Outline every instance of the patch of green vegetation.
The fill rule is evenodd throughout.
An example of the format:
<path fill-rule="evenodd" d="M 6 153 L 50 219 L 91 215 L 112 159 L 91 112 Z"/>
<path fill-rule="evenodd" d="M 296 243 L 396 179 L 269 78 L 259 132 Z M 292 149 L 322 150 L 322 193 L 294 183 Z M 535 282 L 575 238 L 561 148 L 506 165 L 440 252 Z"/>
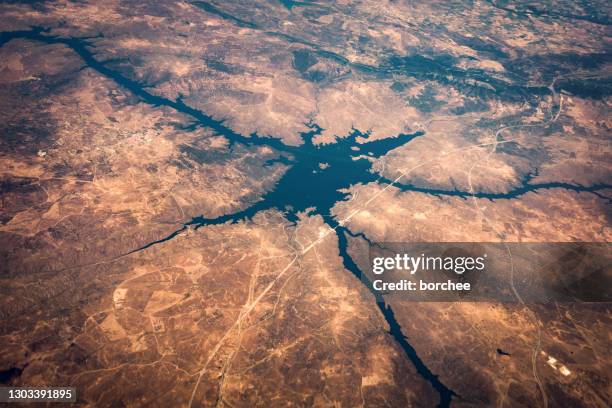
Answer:
<path fill-rule="evenodd" d="M 400 93 L 410 87 L 407 84 L 399 82 L 393 82 L 393 84 L 389 88 L 395 92 L 396 92 Z"/>

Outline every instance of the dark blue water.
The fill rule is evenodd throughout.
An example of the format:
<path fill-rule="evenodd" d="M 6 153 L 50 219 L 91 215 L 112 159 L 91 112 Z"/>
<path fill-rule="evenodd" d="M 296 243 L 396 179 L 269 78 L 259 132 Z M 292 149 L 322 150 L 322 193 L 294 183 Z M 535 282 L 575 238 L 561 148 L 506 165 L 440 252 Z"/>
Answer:
<path fill-rule="evenodd" d="M 438 196 L 446 196 L 466 198 L 472 197 L 492 200 L 507 199 L 514 199 L 531 192 L 554 189 L 562 189 L 570 191 L 579 192 L 593 193 L 604 199 L 611 199 L 597 193 L 602 190 L 612 189 L 612 185 L 603 183 L 589 186 L 585 186 L 561 182 L 533 183 L 524 182 L 523 185 L 504 193 L 475 192 L 473 193 L 467 191 L 455 190 L 448 190 L 420 187 L 408 184 L 404 184 L 398 182 L 393 184 L 402 191 L 407 191 L 418 192 Z M 381 178 L 378 182 L 389 184 L 393 183 L 388 178 Z"/>
<path fill-rule="evenodd" d="M 196 1 L 191 3 L 196 6 L 209 13 L 230 21 L 237 25 L 241 27 L 256 28 L 255 24 L 251 22 L 243 20 L 221 10 L 210 3 L 201 1 Z"/>
<path fill-rule="evenodd" d="M 290 157 L 283 160 L 291 166 L 272 191 L 265 194 L 260 201 L 240 212 L 212 219 L 200 217 L 194 218 L 188 225 L 201 226 L 249 218 L 259 211 L 274 208 L 283 211 L 290 222 L 297 222 L 297 213 L 313 207 L 315 214 L 321 214 L 327 222 L 331 222 L 330 210 L 337 202 L 347 199 L 347 193 L 339 191 L 356 184 L 374 182 L 379 178 L 371 170 L 371 161 L 365 157 L 377 158 L 423 134 L 401 134 L 394 138 L 372 141 L 367 141 L 367 135 L 354 130 L 349 136 L 337 140 L 336 143 L 324 145 L 314 145 L 311 140 L 323 130 L 315 125 L 311 125 L 311 131 L 302 134 L 303 144 L 297 148 L 289 147 L 285 150 L 291 152 Z M 360 138 L 364 139 L 363 143 L 356 142 Z"/>
<path fill-rule="evenodd" d="M 17 367 L 12 367 L 6 370 L 0 370 L 0 384 L 9 384 L 13 378 L 19 377 L 21 375 L 22 369 L 21 369 Z"/>
<path fill-rule="evenodd" d="M 339 244 L 340 254 L 343 260 L 344 267 L 358 278 L 375 298 L 377 306 L 389 325 L 390 329 L 389 333 L 403 350 L 415 367 L 418 373 L 433 386 L 440 396 L 440 401 L 438 407 L 449 407 L 453 396 L 458 396 L 456 393 L 447 387 L 439 380 L 438 376 L 432 373 L 409 342 L 395 316 L 392 308 L 385 300 L 380 293 L 374 290 L 371 281 L 364 275 L 348 253 L 348 241 L 346 235 L 356 236 L 346 228 L 331 224 L 336 228 Z"/>
<path fill-rule="evenodd" d="M 0 46 L 14 38 L 25 38 L 49 44 L 63 44 L 69 47 L 82 58 L 86 65 L 128 90 L 145 102 L 152 105 L 170 107 L 193 118 L 198 126 L 206 127 L 227 138 L 231 145 L 238 143 L 248 146 L 265 145 L 279 152 L 281 156 L 276 160 L 290 166 L 273 190 L 269 191 L 257 202 L 238 212 L 214 218 L 196 217 L 165 238 L 150 243 L 133 251 L 139 251 L 174 238 L 190 226 L 197 228 L 248 219 L 263 210 L 276 209 L 283 211 L 288 221 L 297 222 L 297 213 L 312 207 L 312 214 L 319 214 L 337 233 L 339 249 L 345 268 L 364 282 L 361 272 L 348 253 L 347 234 L 369 240 L 362 234 L 354 234 L 338 224 L 329 212 L 337 202 L 347 199 L 347 193 L 339 191 L 356 184 L 388 181 L 371 172 L 371 161 L 366 158 L 378 158 L 422 135 L 424 133 L 401 134 L 394 138 L 373 141 L 368 139 L 368 135 L 355 130 L 346 137 L 328 145 L 314 145 L 311 140 L 323 130 L 315 124 L 309 124 L 310 130 L 301 135 L 304 144 L 297 146 L 288 146 L 278 139 L 253 134 L 248 137 L 239 134 L 224 125 L 223 121 L 216 120 L 202 112 L 187 105 L 180 98 L 174 101 L 148 92 L 143 85 L 109 68 L 107 64 L 97 61 L 90 50 L 91 46 L 87 39 L 67 38 L 48 36 L 45 30 L 37 28 L 27 31 L 0 33 Z M 388 304 L 366 284 L 368 288 L 376 298 L 378 307 L 390 326 L 390 334 L 416 368 L 418 373 L 436 389 L 440 396 L 440 406 L 447 407 L 455 393 L 439 381 L 438 377 L 429 370 L 408 341 Z M 512 198 L 524 193 L 542 188 L 563 188 L 578 191 L 594 191 L 611 187 L 607 185 L 588 187 L 577 186 L 561 183 L 526 185 L 512 192 L 501 194 L 475 193 L 476 197 L 493 199 Z M 437 190 L 404 185 L 400 185 L 400 189 L 431 194 L 467 197 L 473 195 L 465 192 Z M 423 62 L 402 60 L 401 64 L 414 64 Z M 433 61 L 433 66 L 441 65 L 442 61 Z M 219 10 L 207 10 L 218 14 Z"/>
<path fill-rule="evenodd" d="M 289 10 L 292 10 L 293 7 L 300 6 L 311 6 L 316 5 L 318 4 L 306 1 L 283 0 L 279 0 L 280 3 Z"/>

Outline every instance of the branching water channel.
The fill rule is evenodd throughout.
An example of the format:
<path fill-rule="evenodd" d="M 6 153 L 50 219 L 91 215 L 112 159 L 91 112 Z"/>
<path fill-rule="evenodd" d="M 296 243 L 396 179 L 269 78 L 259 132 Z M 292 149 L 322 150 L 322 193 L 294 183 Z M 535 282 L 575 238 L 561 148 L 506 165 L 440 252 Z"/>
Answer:
<path fill-rule="evenodd" d="M 43 28 L 35 28 L 31 30 L 0 33 L 0 47 L 12 39 L 23 38 L 50 44 L 64 44 L 80 56 L 86 65 L 129 91 L 148 104 L 172 108 L 195 119 L 199 125 L 227 138 L 231 144 L 239 143 L 248 146 L 265 145 L 277 151 L 288 168 L 274 188 L 261 197 L 259 201 L 240 211 L 215 218 L 195 217 L 167 237 L 147 244 L 130 252 L 141 251 L 174 238 L 189 227 L 197 228 L 250 219 L 258 212 L 270 209 L 281 210 L 290 222 L 297 222 L 299 213 L 311 208 L 312 213 L 321 215 L 325 221 L 336 233 L 344 266 L 364 284 L 376 299 L 376 303 L 390 328 L 390 334 L 422 377 L 432 385 L 439 394 L 441 407 L 448 407 L 455 393 L 441 382 L 420 358 L 403 332 L 390 305 L 373 290 L 348 252 L 348 235 L 356 236 L 331 215 L 332 207 L 338 202 L 348 199 L 347 187 L 362 183 L 391 183 L 372 171 L 372 159 L 378 158 L 422 135 L 424 133 L 402 134 L 382 140 L 369 140 L 368 135 L 354 129 L 347 137 L 338 139 L 335 143 L 322 145 L 314 144 L 312 139 L 323 130 L 314 123 L 309 124 L 310 131 L 301 134 L 303 142 L 300 146 L 290 146 L 275 138 L 252 135 L 248 137 L 238 134 L 218 120 L 185 104 L 181 99 L 172 100 L 150 93 L 144 86 L 112 69 L 106 64 L 97 60 L 91 50 L 92 44 L 86 39 L 50 36 Z M 502 194 L 474 193 L 429 189 L 400 184 L 399 189 L 437 195 L 499 199 L 514 198 L 518 195 L 544 188 L 561 188 L 576 191 L 592 192 L 612 187 L 605 185 L 585 187 L 562 183 L 531 185 L 527 183 L 511 192 Z"/>

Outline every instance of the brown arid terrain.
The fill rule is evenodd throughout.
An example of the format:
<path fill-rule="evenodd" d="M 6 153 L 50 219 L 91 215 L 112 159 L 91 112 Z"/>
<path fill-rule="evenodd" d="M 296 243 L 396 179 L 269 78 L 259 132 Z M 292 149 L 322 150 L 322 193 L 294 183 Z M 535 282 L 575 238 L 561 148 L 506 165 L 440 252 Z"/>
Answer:
<path fill-rule="evenodd" d="M 76 386 L 78 406 L 170 406 L 515 407 L 607 407 L 612 399 L 612 310 L 608 302 L 420 302 L 377 296 L 360 275 L 369 268 L 369 247 L 382 242 L 611 242 L 612 208 L 612 68 L 610 7 L 605 1 L 353 1 L 59 1 L 0 3 L 0 385 L 20 387 Z M 611 279 L 600 283 L 609 293 Z"/>

